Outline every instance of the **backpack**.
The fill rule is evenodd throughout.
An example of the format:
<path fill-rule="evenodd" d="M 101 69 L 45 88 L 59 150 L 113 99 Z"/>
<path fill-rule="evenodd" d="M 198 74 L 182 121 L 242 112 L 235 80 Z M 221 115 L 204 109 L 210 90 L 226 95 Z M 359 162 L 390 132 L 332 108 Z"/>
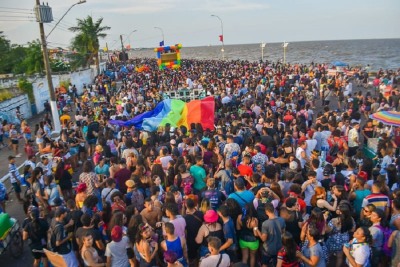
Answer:
<path fill-rule="evenodd" d="M 329 150 L 329 155 L 332 156 L 336 157 L 338 152 L 339 152 L 339 148 L 338 143 L 334 143 L 330 149 Z"/>
<path fill-rule="evenodd" d="M 51 226 L 47 232 L 47 249 L 53 252 L 57 252 L 58 251 L 58 247 L 56 245 L 56 236 L 55 231 L 57 227 L 62 227 L 64 226 L 60 223 L 56 223 L 56 225 L 52 227 Z"/>
<path fill-rule="evenodd" d="M 136 207 L 139 212 L 143 210 L 144 208 L 144 198 L 143 193 L 139 190 L 135 190 L 131 191 L 132 195 L 131 202 L 134 207 Z"/>
<path fill-rule="evenodd" d="M 226 170 L 225 171 L 226 173 L 229 178 L 229 179 L 225 184 L 224 188 L 223 189 L 225 192 L 226 196 L 228 196 L 232 193 L 234 192 L 234 186 L 233 179 L 230 172 Z"/>
<path fill-rule="evenodd" d="M 258 223 L 258 227 L 261 229 L 262 225 L 263 222 L 269 219 L 268 215 L 266 215 L 265 209 L 266 203 L 268 203 L 271 201 L 267 200 L 266 202 L 262 202 L 262 200 L 260 199 L 258 199 L 258 205 L 256 210 L 257 212 Z"/>
<path fill-rule="evenodd" d="M 378 228 L 382 231 L 384 238 L 384 240 L 382 248 L 383 254 L 387 256 L 387 257 L 391 257 L 392 255 L 392 248 L 388 247 L 388 242 L 391 235 L 393 231 L 388 227 L 384 227 L 380 225 L 379 225 L 374 226 Z"/>

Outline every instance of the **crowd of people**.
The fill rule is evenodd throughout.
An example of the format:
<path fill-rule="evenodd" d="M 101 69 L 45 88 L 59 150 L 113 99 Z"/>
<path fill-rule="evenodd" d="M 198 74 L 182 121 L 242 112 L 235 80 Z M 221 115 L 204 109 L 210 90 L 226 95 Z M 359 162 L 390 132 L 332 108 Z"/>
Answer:
<path fill-rule="evenodd" d="M 62 128 L 59 139 L 51 138 L 52 123 L 49 114 L 32 130 L 24 121 L 19 132 L 3 121 L 0 136 L 7 132 L 12 145 L 23 136 L 27 159 L 23 174 L 19 173 L 15 165 L 15 156 L 19 156 L 18 148 L 9 159 L 10 180 L 17 197 L 23 204 L 27 217 L 23 223 L 23 239 L 29 239 L 35 266 L 49 266 L 43 247 L 61 255 L 69 266 L 110 266 L 117 267 L 140 266 L 220 266 L 339 266 L 398 266 L 400 262 L 400 187 L 399 165 L 400 128 L 387 126 L 369 119 L 369 115 L 381 110 L 398 110 L 400 96 L 397 87 L 399 71 L 379 70 L 372 85 L 368 85 L 368 73 L 354 69 L 354 77 L 340 71 L 331 77 L 327 75 L 328 65 L 312 63 L 308 65 L 236 61 L 183 60 L 180 70 L 158 70 L 156 60 L 142 59 L 130 62 L 123 72 L 118 64 L 110 63 L 107 68 L 117 75 L 114 81 L 105 74 L 97 76 L 93 84 L 83 88 L 83 95 L 78 96 L 75 85 L 57 94 Z M 166 96 L 165 92 L 181 89 L 199 89 L 215 98 L 215 129 L 203 129 L 202 124 L 193 124 L 188 127 L 167 124 L 154 132 L 111 124 L 110 120 L 126 120 L 152 109 Z M 370 138 L 378 138 L 376 155 L 368 158 L 362 150 Z M 5 212 L 6 188 L 0 182 L 0 205 Z M 385 97 L 383 93 L 388 85 L 392 87 L 391 96 Z M 135 71 L 134 66 L 148 65 L 144 72 Z"/>

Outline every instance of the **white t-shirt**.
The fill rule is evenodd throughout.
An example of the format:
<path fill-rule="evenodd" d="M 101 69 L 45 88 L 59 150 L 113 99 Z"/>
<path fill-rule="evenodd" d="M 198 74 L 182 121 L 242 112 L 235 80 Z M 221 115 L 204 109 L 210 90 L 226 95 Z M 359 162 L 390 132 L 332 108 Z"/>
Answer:
<path fill-rule="evenodd" d="M 364 266 L 369 266 L 370 248 L 368 245 L 357 244 L 353 244 L 352 247 L 352 255 L 354 258 L 356 263 L 361 265 Z"/>
<path fill-rule="evenodd" d="M 211 255 L 201 261 L 199 267 L 216 267 L 220 259 L 221 256 L 221 263 L 220 261 L 219 267 L 226 267 L 230 266 L 230 259 L 228 255 L 229 254 L 221 254 L 217 255 Z"/>
<path fill-rule="evenodd" d="M 126 249 L 129 248 L 129 240 L 127 236 L 123 236 L 120 242 L 117 242 L 113 241 L 107 244 L 105 254 L 106 257 L 111 257 L 111 267 L 129 267 L 130 265 L 127 255 L 127 253 Z"/>

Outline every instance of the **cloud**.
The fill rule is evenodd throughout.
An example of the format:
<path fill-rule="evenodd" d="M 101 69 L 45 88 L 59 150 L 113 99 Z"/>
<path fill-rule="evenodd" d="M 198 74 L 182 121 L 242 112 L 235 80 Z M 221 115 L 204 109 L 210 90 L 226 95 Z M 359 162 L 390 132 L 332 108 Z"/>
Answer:
<path fill-rule="evenodd" d="M 261 0 L 206 0 L 202 1 L 190 0 L 157 0 L 137 1 L 119 0 L 117 5 L 115 2 L 111 3 L 105 0 L 99 0 L 94 4 L 92 6 L 94 12 L 101 12 L 121 14 L 153 14 L 161 12 L 167 12 L 172 10 L 186 12 L 196 11 L 230 12 L 241 11 L 262 10 L 270 7 Z M 101 6 L 101 8 L 97 7 Z"/>

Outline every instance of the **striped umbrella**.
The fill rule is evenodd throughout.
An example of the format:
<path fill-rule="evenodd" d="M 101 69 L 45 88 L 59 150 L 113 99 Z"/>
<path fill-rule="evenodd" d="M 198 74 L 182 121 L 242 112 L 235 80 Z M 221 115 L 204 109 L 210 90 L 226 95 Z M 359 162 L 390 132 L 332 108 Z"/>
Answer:
<path fill-rule="evenodd" d="M 383 123 L 384 124 L 394 126 L 400 126 L 400 112 L 394 111 L 380 111 L 370 115 L 370 118 L 378 121 Z"/>

